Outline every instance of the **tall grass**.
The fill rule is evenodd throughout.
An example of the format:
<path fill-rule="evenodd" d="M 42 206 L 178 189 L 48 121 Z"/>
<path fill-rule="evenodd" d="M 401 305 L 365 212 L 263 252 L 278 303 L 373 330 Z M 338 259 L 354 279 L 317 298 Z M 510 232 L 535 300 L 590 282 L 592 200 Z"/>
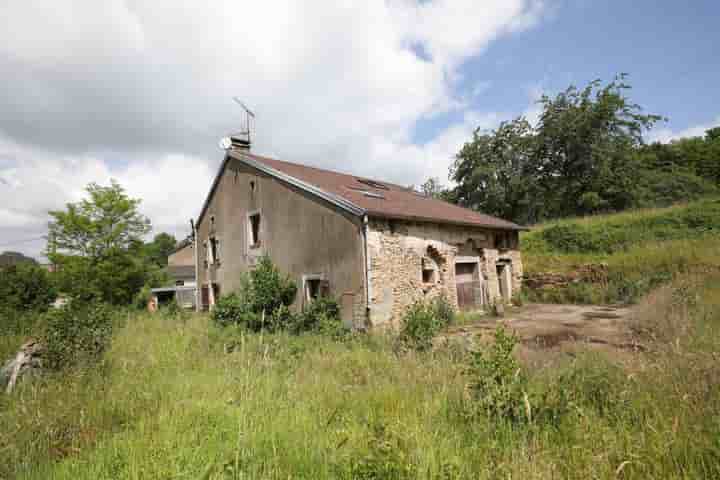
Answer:
<path fill-rule="evenodd" d="M 643 303 L 634 324 L 651 348 L 625 370 L 606 358 L 582 355 L 528 375 L 533 422 L 518 424 L 491 417 L 469 417 L 467 359 L 455 350 L 395 355 L 390 338 L 370 336 L 339 343 L 317 335 L 247 334 L 237 330 L 217 330 L 205 316 L 136 315 L 117 331 L 112 346 L 99 366 L 22 384 L 12 397 L 0 397 L 0 478 L 57 479 L 238 478 L 718 478 L 720 472 L 720 368 L 714 356 L 720 347 L 720 277 L 706 278 L 696 290 L 680 280 Z M 674 331 L 667 325 L 685 325 Z"/>

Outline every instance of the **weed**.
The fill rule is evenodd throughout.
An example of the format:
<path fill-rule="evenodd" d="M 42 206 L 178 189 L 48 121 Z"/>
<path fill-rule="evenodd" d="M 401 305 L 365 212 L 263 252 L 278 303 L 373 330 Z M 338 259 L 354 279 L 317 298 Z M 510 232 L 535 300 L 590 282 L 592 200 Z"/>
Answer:
<path fill-rule="evenodd" d="M 469 386 L 474 402 L 471 406 L 471 411 L 483 413 L 492 419 L 505 420 L 513 422 L 529 421 L 531 417 L 526 396 L 527 386 L 527 379 L 519 363 L 514 356 L 513 351 L 518 341 L 517 337 L 513 333 L 508 334 L 503 327 L 498 327 L 495 332 L 493 344 L 487 348 L 480 348 L 474 353 L 469 370 L 470 382 Z"/>
<path fill-rule="evenodd" d="M 453 322 L 454 316 L 454 310 L 447 300 L 441 296 L 430 302 L 416 302 L 408 309 L 403 318 L 400 333 L 398 337 L 399 344 L 403 347 L 413 349 L 419 351 L 428 351 L 432 346 L 432 340 L 439 331 Z"/>
<path fill-rule="evenodd" d="M 73 301 L 60 308 L 47 313 L 41 340 L 46 349 L 46 367 L 57 370 L 74 365 L 79 362 L 95 360 L 103 353 L 110 343 L 113 327 L 113 317 L 112 312 L 108 306 L 101 304 L 93 304 L 85 305 Z"/>

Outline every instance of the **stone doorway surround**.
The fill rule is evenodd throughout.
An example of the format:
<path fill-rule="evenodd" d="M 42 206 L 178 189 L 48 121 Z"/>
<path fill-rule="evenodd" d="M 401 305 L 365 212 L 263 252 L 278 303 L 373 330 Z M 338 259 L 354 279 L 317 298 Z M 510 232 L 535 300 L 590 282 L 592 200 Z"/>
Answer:
<path fill-rule="evenodd" d="M 457 256 L 455 259 L 455 285 L 457 293 L 458 307 L 462 310 L 475 310 L 483 308 L 485 303 L 483 284 L 483 277 L 481 273 L 481 259 L 477 256 Z"/>

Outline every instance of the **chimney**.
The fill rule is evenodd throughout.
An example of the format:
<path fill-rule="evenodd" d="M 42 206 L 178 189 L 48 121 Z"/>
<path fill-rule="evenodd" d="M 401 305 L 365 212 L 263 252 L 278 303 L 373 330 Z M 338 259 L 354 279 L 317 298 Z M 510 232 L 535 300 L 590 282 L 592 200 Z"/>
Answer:
<path fill-rule="evenodd" d="M 249 135 L 245 136 L 241 136 L 232 135 L 230 138 L 230 144 L 231 142 L 230 148 L 238 150 L 249 151 L 251 147 L 251 143 L 249 137 Z"/>

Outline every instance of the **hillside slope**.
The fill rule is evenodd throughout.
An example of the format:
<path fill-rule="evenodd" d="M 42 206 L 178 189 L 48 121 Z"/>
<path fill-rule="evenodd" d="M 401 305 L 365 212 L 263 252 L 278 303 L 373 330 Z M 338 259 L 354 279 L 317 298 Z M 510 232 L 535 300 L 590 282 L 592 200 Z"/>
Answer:
<path fill-rule="evenodd" d="M 568 285 L 550 289 L 528 288 L 528 296 L 534 300 L 587 303 L 602 302 L 631 302 L 651 289 L 681 273 L 720 269 L 720 199 L 710 198 L 700 201 L 658 209 L 641 210 L 616 214 L 556 221 L 537 226 L 521 237 L 526 272 L 531 279 L 548 274 L 564 275 L 576 279 Z M 582 278 L 577 272 L 588 266 L 603 273 L 591 281 Z"/>

